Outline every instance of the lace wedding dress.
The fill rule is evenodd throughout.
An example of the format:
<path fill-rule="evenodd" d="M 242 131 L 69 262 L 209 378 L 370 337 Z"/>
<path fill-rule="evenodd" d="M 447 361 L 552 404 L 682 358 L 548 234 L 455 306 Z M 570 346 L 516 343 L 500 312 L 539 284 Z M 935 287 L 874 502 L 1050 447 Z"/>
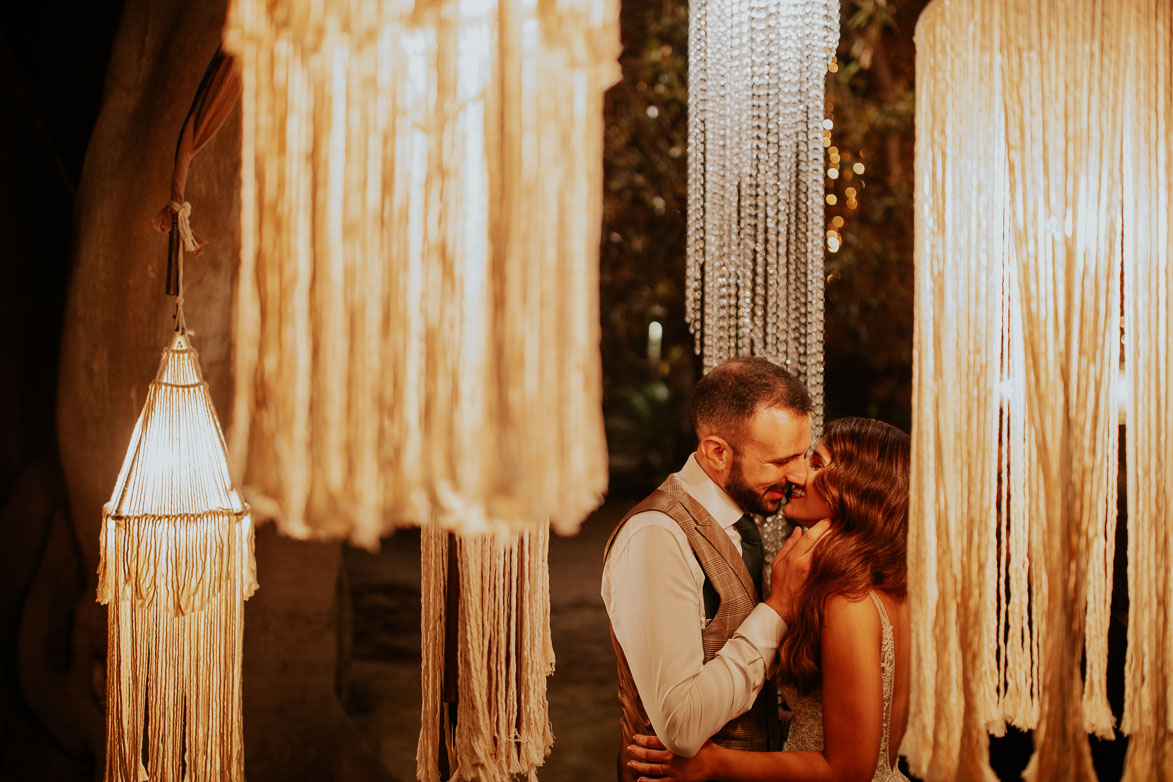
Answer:
<path fill-rule="evenodd" d="M 874 592 L 869 592 L 880 616 L 882 629 L 881 650 L 883 709 L 883 733 L 873 782 L 907 782 L 907 777 L 895 766 L 888 766 L 890 729 L 895 673 L 895 651 L 892 627 L 882 603 Z M 798 694 L 792 687 L 784 686 L 780 688 L 793 714 L 788 737 L 783 749 L 787 751 L 822 751 L 823 745 L 822 692 L 818 691 L 808 694 Z"/>

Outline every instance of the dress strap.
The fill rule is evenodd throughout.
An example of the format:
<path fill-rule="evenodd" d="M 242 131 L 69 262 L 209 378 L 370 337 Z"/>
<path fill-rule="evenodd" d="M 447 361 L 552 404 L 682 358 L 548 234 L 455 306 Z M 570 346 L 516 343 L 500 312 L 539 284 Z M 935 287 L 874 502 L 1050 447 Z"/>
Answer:
<path fill-rule="evenodd" d="M 875 592 L 876 591 L 870 589 L 868 593 L 875 605 L 880 616 L 883 627 L 886 629 L 886 632 L 891 632 L 891 624 L 882 601 Z"/>
<path fill-rule="evenodd" d="M 881 662 L 883 709 L 882 715 L 883 723 L 880 760 L 881 765 L 886 765 L 889 755 L 890 726 L 893 706 L 895 662 L 894 638 L 891 624 L 882 601 L 874 591 L 869 590 L 869 595 L 876 607 L 881 621 Z"/>

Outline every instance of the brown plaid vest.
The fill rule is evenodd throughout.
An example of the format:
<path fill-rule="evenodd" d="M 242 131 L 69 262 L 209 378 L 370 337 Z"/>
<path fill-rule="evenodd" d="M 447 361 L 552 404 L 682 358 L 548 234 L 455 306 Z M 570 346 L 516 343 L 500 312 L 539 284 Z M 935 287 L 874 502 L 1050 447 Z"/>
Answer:
<path fill-rule="evenodd" d="M 679 479 L 671 475 L 660 487 L 626 514 L 617 525 L 606 545 L 605 556 L 609 553 L 617 533 L 632 516 L 648 510 L 663 512 L 681 526 L 703 571 L 720 597 L 720 604 L 716 614 L 702 631 L 703 661 L 708 663 L 731 637 L 759 601 L 756 589 L 741 556 L 727 534 L 706 510 L 686 492 Z M 626 766 L 625 748 L 636 733 L 654 734 L 624 654 L 612 628 L 611 637 L 618 664 L 619 696 L 621 711 L 621 745 L 618 771 L 621 782 L 630 782 L 637 777 Z M 767 705 L 774 691 L 771 683 L 767 683 L 749 711 L 733 719 L 712 738 L 715 742 L 728 748 L 761 751 L 771 748 Z"/>

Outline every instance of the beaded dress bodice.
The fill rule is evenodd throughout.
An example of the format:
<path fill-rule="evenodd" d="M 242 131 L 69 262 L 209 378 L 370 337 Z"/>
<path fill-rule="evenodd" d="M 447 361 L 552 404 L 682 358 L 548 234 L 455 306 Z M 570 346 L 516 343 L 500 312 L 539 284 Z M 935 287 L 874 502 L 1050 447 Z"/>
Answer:
<path fill-rule="evenodd" d="M 883 710 L 882 737 L 873 782 L 896 782 L 907 779 L 897 767 L 888 765 L 890 728 L 894 693 L 895 665 L 895 647 L 892 627 L 882 603 L 874 592 L 868 592 L 878 611 L 881 622 L 881 659 Z M 822 690 L 807 694 L 799 694 L 792 687 L 783 685 L 780 689 L 793 715 L 787 740 L 783 748 L 786 751 L 822 751 L 823 745 Z"/>

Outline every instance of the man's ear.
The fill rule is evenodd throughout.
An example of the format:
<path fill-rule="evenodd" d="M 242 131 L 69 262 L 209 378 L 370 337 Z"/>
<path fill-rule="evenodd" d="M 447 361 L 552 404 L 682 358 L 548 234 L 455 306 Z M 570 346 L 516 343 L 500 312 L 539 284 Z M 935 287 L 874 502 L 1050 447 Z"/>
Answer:
<path fill-rule="evenodd" d="M 716 435 L 709 435 L 700 440 L 697 450 L 699 455 L 716 471 L 723 472 L 732 467 L 733 453 L 732 448 L 724 438 Z"/>

